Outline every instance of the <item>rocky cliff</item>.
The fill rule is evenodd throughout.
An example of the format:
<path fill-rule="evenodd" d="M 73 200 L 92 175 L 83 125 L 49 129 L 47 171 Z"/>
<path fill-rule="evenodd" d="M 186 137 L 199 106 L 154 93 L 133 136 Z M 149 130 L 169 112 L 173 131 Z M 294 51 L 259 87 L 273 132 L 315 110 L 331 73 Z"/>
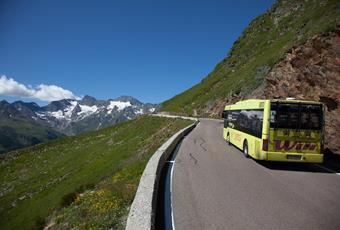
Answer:
<path fill-rule="evenodd" d="M 262 84 L 253 91 L 246 94 L 235 94 L 226 99 L 218 101 L 214 107 L 206 112 L 214 116 L 219 116 L 223 110 L 224 106 L 235 102 L 239 100 L 250 98 L 283 98 L 292 97 L 298 99 L 318 101 L 322 102 L 326 105 L 325 123 L 326 121 L 325 138 L 326 147 L 333 152 L 340 154 L 340 132 L 339 134 L 340 126 L 340 29 L 338 26 L 335 30 L 315 36 L 302 45 L 294 48 L 286 54 L 285 58 L 276 64 L 266 75 Z"/>
<path fill-rule="evenodd" d="M 263 98 L 280 98 L 293 97 L 297 99 L 301 99 L 319 101 L 323 102 L 326 106 L 326 115 L 325 119 L 326 125 L 325 142 L 326 146 L 332 151 L 340 154 L 340 109 L 339 105 L 340 99 L 340 27 L 333 32 L 328 33 L 313 37 L 305 44 L 295 48 L 286 56 L 284 60 L 278 63 L 267 75 L 263 84 L 248 97 Z"/>

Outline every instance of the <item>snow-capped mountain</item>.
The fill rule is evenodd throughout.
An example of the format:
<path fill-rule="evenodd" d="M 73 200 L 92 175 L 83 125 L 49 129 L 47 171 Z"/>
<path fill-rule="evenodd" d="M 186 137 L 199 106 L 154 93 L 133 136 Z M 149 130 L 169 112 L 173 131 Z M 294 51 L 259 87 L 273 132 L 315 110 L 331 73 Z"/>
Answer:
<path fill-rule="evenodd" d="M 19 101 L 12 104 L 15 108 L 23 113 L 28 117 L 39 123 L 50 127 L 66 135 L 71 135 L 90 130 L 101 128 L 135 118 L 139 115 L 153 113 L 156 109 L 158 105 L 146 103 L 145 104 L 132 97 L 126 96 L 122 96 L 115 99 L 103 100 L 98 100 L 90 96 L 84 96 L 81 100 L 67 99 L 52 102 L 46 106 L 40 107 L 34 103 L 27 103 Z"/>

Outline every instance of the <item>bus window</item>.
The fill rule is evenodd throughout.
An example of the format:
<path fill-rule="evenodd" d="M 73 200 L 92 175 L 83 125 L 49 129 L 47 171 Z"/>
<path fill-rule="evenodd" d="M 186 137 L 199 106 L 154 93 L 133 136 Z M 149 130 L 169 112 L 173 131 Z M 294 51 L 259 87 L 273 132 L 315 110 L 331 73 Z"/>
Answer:
<path fill-rule="evenodd" d="M 317 130 L 321 129 L 322 121 L 322 106 L 318 105 L 296 104 L 280 103 L 272 103 L 271 108 L 270 127 L 274 128 L 295 129 L 310 129 Z"/>
<path fill-rule="evenodd" d="M 238 130 L 242 132 L 248 133 L 254 136 L 259 137 L 261 138 L 262 134 L 263 114 L 263 110 L 261 109 L 250 109 L 248 110 L 233 110 L 229 111 L 228 116 L 228 123 L 227 127 L 229 127 Z"/>
<path fill-rule="evenodd" d="M 322 125 L 322 109 L 320 105 L 301 105 L 301 128 L 304 129 L 320 130 Z"/>

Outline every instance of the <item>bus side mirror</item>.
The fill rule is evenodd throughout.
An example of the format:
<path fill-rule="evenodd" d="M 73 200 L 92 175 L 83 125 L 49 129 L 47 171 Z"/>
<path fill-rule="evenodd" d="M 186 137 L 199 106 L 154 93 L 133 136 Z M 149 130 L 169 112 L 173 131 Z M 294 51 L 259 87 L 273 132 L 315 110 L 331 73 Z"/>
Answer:
<path fill-rule="evenodd" d="M 226 116 L 226 111 L 223 111 L 222 114 L 222 118 L 224 118 L 225 120 Z"/>

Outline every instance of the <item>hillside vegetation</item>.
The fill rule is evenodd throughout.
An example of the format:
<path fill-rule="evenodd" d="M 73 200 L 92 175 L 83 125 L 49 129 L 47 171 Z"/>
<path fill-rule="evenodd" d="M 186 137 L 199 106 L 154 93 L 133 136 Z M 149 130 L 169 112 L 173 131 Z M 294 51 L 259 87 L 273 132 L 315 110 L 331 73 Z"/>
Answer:
<path fill-rule="evenodd" d="M 161 144 L 176 132 L 192 122 L 186 120 L 143 116 L 133 120 L 111 127 L 73 137 L 66 137 L 53 141 L 3 155 L 0 162 L 0 223 L 1 229 L 37 229 L 45 227 L 49 229 L 96 229 L 123 228 L 129 207 L 133 199 L 141 175 L 149 158 Z"/>
<path fill-rule="evenodd" d="M 315 35 L 332 30 L 340 23 L 340 2 L 336 0 L 279 0 L 270 10 L 253 20 L 234 44 L 226 58 L 219 63 L 211 73 L 198 84 L 184 92 L 163 103 L 161 110 L 196 116 L 206 116 L 217 115 L 213 111 L 218 104 L 229 102 L 232 97 L 242 97 L 251 92 L 264 82 L 266 76 L 273 67 L 276 64 L 285 57 L 286 53 L 296 46 L 304 43 Z"/>

